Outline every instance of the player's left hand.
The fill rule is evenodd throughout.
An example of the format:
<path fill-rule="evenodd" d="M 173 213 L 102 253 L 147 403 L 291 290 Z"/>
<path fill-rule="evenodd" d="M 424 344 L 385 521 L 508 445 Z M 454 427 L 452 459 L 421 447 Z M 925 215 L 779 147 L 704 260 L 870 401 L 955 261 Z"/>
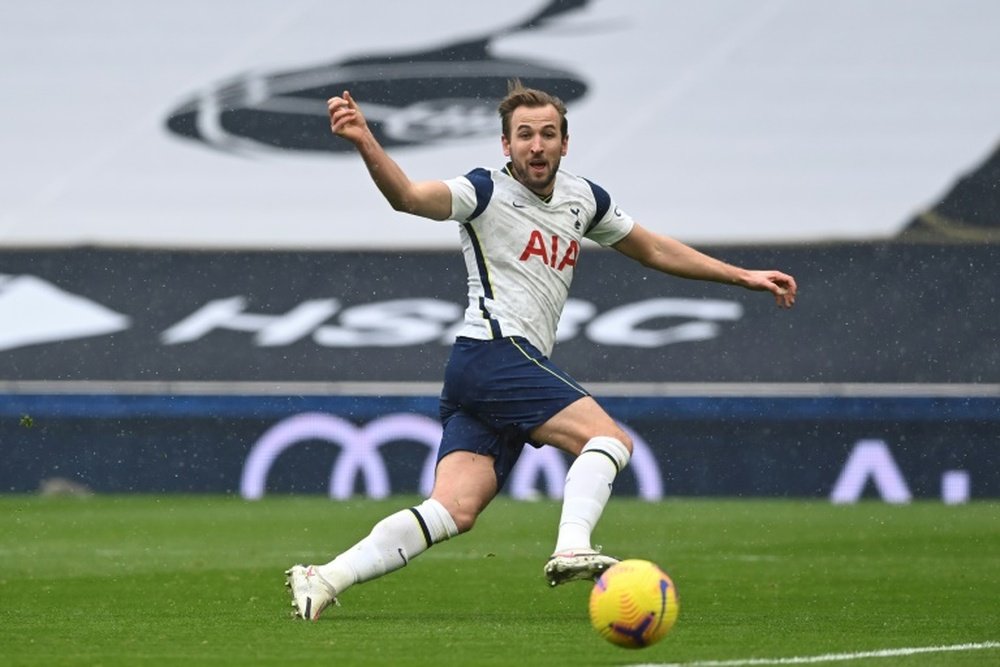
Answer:
<path fill-rule="evenodd" d="M 777 305 L 784 308 L 791 308 L 795 303 L 797 291 L 797 286 L 793 277 L 779 271 L 769 270 L 748 271 L 745 285 L 748 289 L 760 291 L 769 291 L 774 295 Z"/>

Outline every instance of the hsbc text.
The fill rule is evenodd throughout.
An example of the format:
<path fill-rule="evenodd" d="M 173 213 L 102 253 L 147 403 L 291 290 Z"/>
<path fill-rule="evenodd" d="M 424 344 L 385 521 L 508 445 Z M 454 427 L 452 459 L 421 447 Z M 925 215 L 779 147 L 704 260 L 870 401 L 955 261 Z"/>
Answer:
<path fill-rule="evenodd" d="M 324 347 L 398 347 L 433 343 L 450 344 L 462 323 L 464 307 L 452 302 L 429 298 L 398 299 L 345 306 L 336 298 L 306 300 L 283 313 L 267 314 L 253 312 L 244 296 L 236 296 L 210 301 L 164 331 L 159 338 L 164 344 L 175 345 L 194 342 L 221 330 L 247 332 L 256 346 L 271 347 L 290 345 L 307 338 Z M 564 341 L 583 336 L 598 344 L 644 348 L 653 348 L 680 343 L 708 340 L 720 336 L 725 325 L 741 320 L 744 308 L 736 301 L 674 298 L 655 298 L 620 305 L 602 312 L 591 302 L 574 298 L 568 301 L 558 328 L 557 340 Z"/>

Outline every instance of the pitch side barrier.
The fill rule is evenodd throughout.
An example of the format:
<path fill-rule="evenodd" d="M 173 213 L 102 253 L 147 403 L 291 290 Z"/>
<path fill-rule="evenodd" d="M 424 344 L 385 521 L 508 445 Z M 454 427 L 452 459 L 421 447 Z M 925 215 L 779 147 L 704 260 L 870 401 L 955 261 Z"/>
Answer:
<path fill-rule="evenodd" d="M 256 500 L 270 494 L 326 494 L 335 499 L 429 492 L 440 429 L 435 384 L 96 383 L 0 382 L 0 448 L 5 462 L 0 469 L 0 492 L 27 493 L 50 487 L 102 493 L 226 493 Z M 636 445 L 631 465 L 616 483 L 615 493 L 653 501 L 672 496 L 771 497 L 825 498 L 846 504 L 868 498 L 901 504 L 916 499 L 938 499 L 951 504 L 1000 496 L 1000 469 L 995 465 L 1000 433 L 1000 385 L 594 384 L 592 390 L 630 433 Z M 519 500 L 559 496 L 569 460 L 556 450 L 527 448 L 505 491 Z"/>
<path fill-rule="evenodd" d="M 438 433 L 436 396 L 451 341 L 464 316 L 465 272 L 458 251 L 195 251 L 79 247 L 0 250 L 0 492 L 33 492 L 46 480 L 70 480 L 98 492 L 194 492 L 239 494 L 318 493 L 337 497 L 426 491 Z M 676 495 L 819 497 L 845 502 L 869 496 L 899 502 L 912 498 L 963 499 L 1000 496 L 996 453 L 1000 438 L 1000 353 L 995 285 L 1000 284 L 1000 245 L 880 242 L 703 248 L 737 265 L 787 268 L 801 282 L 798 302 L 792 311 L 779 311 L 767 295 L 720 285 L 654 275 L 615 252 L 586 247 L 559 330 L 554 359 L 597 395 L 639 442 L 633 463 L 616 484 L 617 492 L 651 499 Z M 507 491 L 521 498 L 558 493 L 566 462 L 553 452 L 529 450 Z"/>
<path fill-rule="evenodd" d="M 386 383 L 438 381 L 465 308 L 466 275 L 459 252 L 206 251 L 70 248 L 0 250 L 0 381 L 205 382 L 382 382 Z M 779 312 L 770 296 L 707 282 L 678 280 L 648 272 L 618 253 L 585 246 L 558 332 L 554 360 L 582 382 L 651 383 L 961 384 L 1000 383 L 996 285 L 1000 283 L 1000 244 L 941 245 L 882 242 L 751 247 L 704 248 L 715 256 L 745 266 L 780 267 L 797 276 L 801 289 L 795 309 Z M 529 253 L 524 261 L 544 261 Z"/>

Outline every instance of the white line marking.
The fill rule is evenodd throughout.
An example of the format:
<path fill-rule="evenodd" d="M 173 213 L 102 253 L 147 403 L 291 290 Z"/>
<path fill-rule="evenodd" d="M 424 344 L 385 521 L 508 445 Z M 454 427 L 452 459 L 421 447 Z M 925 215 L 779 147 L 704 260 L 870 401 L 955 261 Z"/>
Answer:
<path fill-rule="evenodd" d="M 930 653 L 953 652 L 1000 649 L 1000 641 L 988 641 L 986 642 L 951 645 L 892 649 L 847 653 L 841 653 L 781 658 L 762 658 L 698 661 L 682 663 L 643 663 L 630 665 L 626 667 L 747 667 L 763 665 L 788 665 L 811 664 L 827 662 L 839 662 L 871 658 L 885 658 Z"/>
<path fill-rule="evenodd" d="M 437 396 L 440 392 L 441 382 L 275 382 L 169 381 L 16 381 L 0 379 L 0 393 L 53 394 L 64 395 L 99 393 L 200 395 L 237 393 L 255 395 L 316 395 Z M 586 384 L 588 389 L 599 396 L 726 397 L 908 397 L 1000 397 L 1000 383 L 984 384 L 777 383 L 613 383 L 592 382 Z"/>

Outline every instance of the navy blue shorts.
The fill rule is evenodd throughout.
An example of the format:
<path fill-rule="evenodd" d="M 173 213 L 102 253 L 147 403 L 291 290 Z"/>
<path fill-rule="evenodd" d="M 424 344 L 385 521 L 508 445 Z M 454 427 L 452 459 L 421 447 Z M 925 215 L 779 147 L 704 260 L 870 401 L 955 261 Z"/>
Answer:
<path fill-rule="evenodd" d="M 590 394 L 523 337 L 513 337 L 482 341 L 459 336 L 454 345 L 445 372 L 445 379 L 440 402 L 440 415 L 443 426 L 443 435 L 437 460 L 454 451 L 468 451 L 493 456 L 498 488 L 502 486 L 526 443 L 538 446 L 544 443 L 532 442 L 529 433 L 570 404 Z"/>

